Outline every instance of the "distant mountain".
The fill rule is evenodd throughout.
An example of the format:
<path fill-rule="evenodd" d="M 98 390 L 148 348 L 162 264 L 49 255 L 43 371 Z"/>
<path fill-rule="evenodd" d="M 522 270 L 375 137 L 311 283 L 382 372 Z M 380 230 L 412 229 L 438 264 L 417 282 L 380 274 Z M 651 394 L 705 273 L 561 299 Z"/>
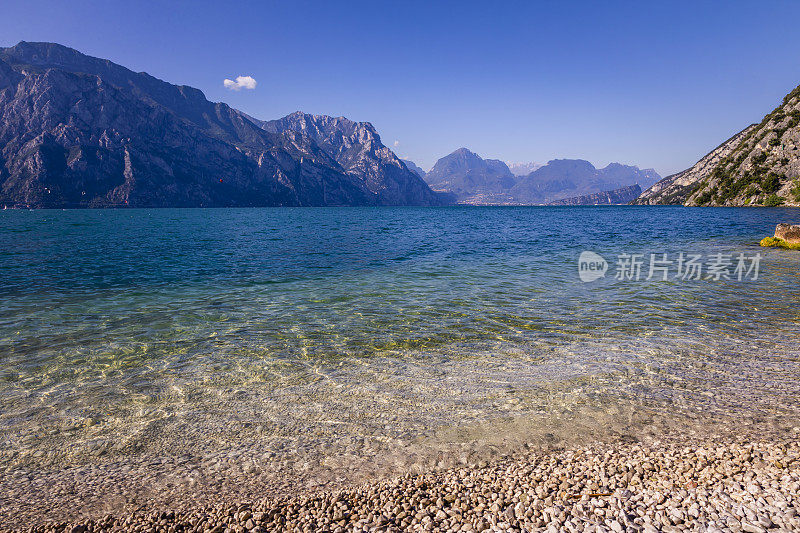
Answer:
<path fill-rule="evenodd" d="M 426 172 L 412 161 L 405 159 L 401 159 L 408 169 L 415 173 L 419 176 L 424 179 L 426 175 Z"/>
<path fill-rule="evenodd" d="M 512 174 L 516 176 L 525 176 L 541 167 L 542 165 L 538 163 L 532 162 L 519 162 L 515 163 L 507 163 L 508 167 Z"/>
<path fill-rule="evenodd" d="M 781 105 L 764 117 L 760 124 L 751 125 L 724 142 L 687 170 L 664 178 L 644 192 L 634 203 L 644 205 L 671 204 L 725 206 L 762 205 L 800 205 L 800 85 L 785 97 Z"/>
<path fill-rule="evenodd" d="M 643 170 L 633 166 L 612 163 L 603 168 L 598 169 L 586 160 L 557 159 L 521 178 L 508 193 L 518 202 L 524 204 L 544 204 L 563 199 L 615 190 L 637 184 L 647 186 L 661 178 L 652 168 Z"/>
<path fill-rule="evenodd" d="M 209 102 L 199 89 L 169 84 L 144 73 L 136 73 L 106 60 L 90 57 L 56 43 L 23 43 L 0 50 L 0 204 L 16 207 L 108 207 L 338 205 L 436 205 L 442 201 L 383 144 L 371 125 L 326 117 L 287 117 L 269 127 L 224 104 Z M 304 120 L 315 127 L 293 127 Z"/>
<path fill-rule="evenodd" d="M 425 180 L 434 191 L 454 193 L 458 203 L 478 205 L 542 205 L 558 200 L 609 192 L 638 185 L 646 188 L 662 178 L 652 169 L 640 169 L 635 166 L 612 163 L 599 170 L 585 160 L 553 160 L 524 176 L 515 176 L 504 162 L 492 159 L 484 159 L 465 148 L 461 148 L 440 159 L 426 175 Z"/>
<path fill-rule="evenodd" d="M 614 190 L 569 198 L 555 201 L 547 204 L 553 206 L 567 206 L 590 205 L 622 205 L 630 203 L 638 197 L 642 191 L 641 187 L 637 184 Z"/>
<path fill-rule="evenodd" d="M 446 191 L 454 194 L 460 203 L 477 204 L 501 204 L 508 203 L 513 201 L 508 194 L 509 190 L 515 185 L 516 179 L 504 162 L 491 159 L 483 159 L 476 154 L 465 148 L 461 148 L 438 160 L 432 169 L 426 174 L 425 179 L 432 189 L 436 191 Z"/>
<path fill-rule="evenodd" d="M 608 179 L 624 182 L 634 179 L 636 184 L 645 189 L 651 186 L 663 178 L 653 169 L 640 169 L 636 166 L 625 165 L 618 163 L 611 163 L 599 171 Z"/>

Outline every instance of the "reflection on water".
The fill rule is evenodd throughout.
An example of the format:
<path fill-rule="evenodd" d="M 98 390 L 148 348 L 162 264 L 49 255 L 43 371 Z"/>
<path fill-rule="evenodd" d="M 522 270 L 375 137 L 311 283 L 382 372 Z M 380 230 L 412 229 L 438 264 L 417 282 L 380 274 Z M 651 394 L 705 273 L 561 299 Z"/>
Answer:
<path fill-rule="evenodd" d="M 745 425 L 763 432 L 792 430 L 800 407 L 800 253 L 758 248 L 753 244 L 795 213 L 779 209 L 581 208 L 303 209 L 0 212 L 0 483 L 7 498 L 27 494 L 34 510 L 43 483 L 53 497 L 72 502 L 88 478 L 97 490 L 81 496 L 88 509 L 113 509 L 152 497 L 168 502 L 330 486 L 394 472 L 472 462 L 525 445 L 548 445 L 599 438 L 640 438 L 665 432 L 741 431 Z M 619 253 L 763 253 L 759 281 L 616 281 L 612 275 L 587 285 L 577 278 L 577 257 L 588 248 L 612 261 Z"/>

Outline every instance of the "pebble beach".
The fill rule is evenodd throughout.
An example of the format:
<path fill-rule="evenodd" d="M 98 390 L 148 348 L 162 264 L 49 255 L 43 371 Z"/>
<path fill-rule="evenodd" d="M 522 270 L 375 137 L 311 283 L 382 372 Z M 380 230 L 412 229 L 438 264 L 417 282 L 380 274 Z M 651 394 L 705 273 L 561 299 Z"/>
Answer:
<path fill-rule="evenodd" d="M 524 456 L 414 475 L 409 474 L 349 489 L 182 510 L 144 509 L 125 516 L 110 516 L 86 522 L 51 524 L 29 529 L 44 532 L 131 531 L 254 532 L 265 531 L 338 532 L 407 531 L 466 532 L 505 531 L 514 532 L 731 531 L 735 532 L 800 531 L 800 444 L 795 434 L 763 440 L 683 442 L 679 438 L 663 442 L 589 445 L 545 453 L 531 452 Z"/>

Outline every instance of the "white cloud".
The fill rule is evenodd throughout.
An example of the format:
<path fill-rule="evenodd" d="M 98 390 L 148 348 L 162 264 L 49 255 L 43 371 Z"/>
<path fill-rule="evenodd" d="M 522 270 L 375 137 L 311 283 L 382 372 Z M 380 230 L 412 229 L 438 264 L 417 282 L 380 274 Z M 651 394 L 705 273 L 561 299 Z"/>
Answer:
<path fill-rule="evenodd" d="M 395 140 L 393 144 L 395 146 L 393 147 L 398 147 L 400 144 L 399 140 Z"/>
<path fill-rule="evenodd" d="M 235 81 L 230 79 L 226 79 L 222 82 L 226 88 L 231 90 L 238 91 L 242 89 L 246 89 L 251 90 L 255 89 L 257 84 L 256 80 L 250 76 L 238 76 Z"/>

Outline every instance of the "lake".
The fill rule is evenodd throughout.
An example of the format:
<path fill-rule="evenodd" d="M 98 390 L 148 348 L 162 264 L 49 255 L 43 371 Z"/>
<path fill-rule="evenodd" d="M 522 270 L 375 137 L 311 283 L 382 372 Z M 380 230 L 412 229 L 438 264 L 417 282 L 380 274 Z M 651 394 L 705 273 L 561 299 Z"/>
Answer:
<path fill-rule="evenodd" d="M 534 446 L 555 447 L 594 440 L 632 440 L 691 434 L 796 431 L 800 401 L 800 253 L 757 246 L 781 222 L 798 222 L 798 211 L 789 209 L 646 207 L 456 207 L 448 208 L 331 208 L 0 211 L 0 501 L 25 501 L 31 514 L 53 506 L 114 510 L 152 500 L 167 505 L 334 487 L 403 472 L 474 463 Z M 578 257 L 591 250 L 608 264 L 604 277 L 582 282 Z"/>

